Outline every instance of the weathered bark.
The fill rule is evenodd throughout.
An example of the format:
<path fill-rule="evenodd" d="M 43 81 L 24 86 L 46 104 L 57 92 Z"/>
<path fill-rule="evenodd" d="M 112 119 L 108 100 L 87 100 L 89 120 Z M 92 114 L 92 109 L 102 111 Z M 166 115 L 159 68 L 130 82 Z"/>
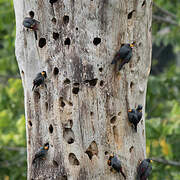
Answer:
<path fill-rule="evenodd" d="M 145 102 L 147 81 L 150 70 L 151 58 L 151 9 L 152 5 L 151 0 L 146 1 L 142 0 L 83 0 L 79 1 L 75 0 L 60 0 L 51 5 L 48 0 L 29 1 L 21 0 L 14 0 L 17 30 L 16 37 L 16 54 L 23 83 L 25 99 L 27 139 L 28 163 L 28 179 L 62 179 L 97 180 L 124 179 L 121 175 L 110 171 L 110 167 L 107 164 L 108 155 L 112 152 L 119 155 L 123 168 L 128 180 L 135 179 L 136 172 L 138 161 L 142 159 L 146 156 L 145 147 L 145 129 L 144 108 L 143 111 L 143 119 L 139 124 L 137 133 L 134 132 L 128 121 L 127 114 L 128 108 L 134 108 L 141 103 L 145 108 Z M 129 42 L 136 42 L 132 59 L 129 64 L 126 64 L 121 71 L 117 73 L 118 68 L 111 65 L 111 61 L 122 43 L 127 43 Z M 33 11 L 35 14 L 34 18 L 40 22 L 38 33 L 38 41 L 35 40 L 33 32 L 26 30 L 22 25 L 23 18 L 29 15 L 29 11 Z M 47 72 L 48 77 L 44 86 L 38 89 L 39 94 L 31 91 L 33 80 L 36 74 L 44 70 Z M 32 165 L 32 160 L 36 151 L 46 142 L 49 142 L 50 146 L 46 160 L 38 162 L 36 166 Z M 43 46 L 40 38 L 46 38 L 46 44 Z M 70 38 L 70 45 L 66 45 L 69 43 L 66 38 Z M 99 44 L 94 44 L 101 40 Z"/>

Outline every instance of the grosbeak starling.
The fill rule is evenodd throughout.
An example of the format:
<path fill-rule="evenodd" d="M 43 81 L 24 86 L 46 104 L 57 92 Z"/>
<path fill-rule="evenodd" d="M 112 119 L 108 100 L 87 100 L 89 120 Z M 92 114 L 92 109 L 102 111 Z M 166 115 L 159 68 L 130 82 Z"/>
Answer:
<path fill-rule="evenodd" d="M 37 159 L 44 159 L 49 149 L 49 143 L 45 143 L 47 144 L 44 144 L 44 146 L 40 148 L 40 149 L 35 155 L 34 160 L 33 158 L 33 163 L 35 163 Z"/>
<path fill-rule="evenodd" d="M 119 67 L 119 71 L 121 70 L 124 65 L 125 64 L 129 62 L 132 56 L 132 48 L 135 46 L 132 44 L 124 44 L 117 53 L 114 58 L 112 62 L 110 63 L 112 64 L 116 64 L 120 59 L 121 61 Z"/>
<path fill-rule="evenodd" d="M 45 79 L 47 78 L 46 71 L 42 71 L 41 73 L 38 73 L 36 77 L 33 81 L 33 86 L 32 90 L 33 92 L 34 88 L 38 88 L 37 87 L 44 83 Z"/>
<path fill-rule="evenodd" d="M 137 133 L 137 126 L 140 121 L 142 117 L 142 107 L 143 109 L 142 105 L 137 105 L 139 106 L 135 109 L 137 110 L 133 109 L 128 110 L 128 116 L 129 122 L 133 124 L 135 130 Z"/>
<path fill-rule="evenodd" d="M 137 170 L 137 180 L 146 180 L 151 173 L 152 171 L 152 165 L 150 163 L 153 161 L 149 159 L 144 159 L 140 164 Z"/>
<path fill-rule="evenodd" d="M 39 29 L 38 28 L 39 21 L 36 20 L 31 17 L 25 17 L 23 21 L 23 23 L 24 27 L 25 27 L 34 31 L 35 37 L 36 41 L 37 39 L 37 32 L 35 32 Z"/>
<path fill-rule="evenodd" d="M 124 178 L 125 180 L 126 178 L 126 177 L 122 170 L 122 168 L 120 160 L 118 160 L 117 156 L 111 155 L 110 156 L 107 163 L 108 163 L 108 165 L 112 167 L 115 171 L 120 172 Z"/>

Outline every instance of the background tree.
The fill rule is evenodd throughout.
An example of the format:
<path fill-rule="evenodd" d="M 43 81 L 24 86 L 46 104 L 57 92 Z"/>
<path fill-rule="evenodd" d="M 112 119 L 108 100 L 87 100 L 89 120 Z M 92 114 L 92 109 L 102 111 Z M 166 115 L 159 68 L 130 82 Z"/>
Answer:
<path fill-rule="evenodd" d="M 120 175 L 111 173 L 107 163 L 108 156 L 112 152 L 119 154 L 127 179 L 135 179 L 137 166 L 139 161 L 145 158 L 145 133 L 144 120 L 139 124 L 138 133 L 133 133 L 132 128 L 127 119 L 127 112 L 129 108 L 133 108 L 140 104 L 145 105 L 145 101 L 147 81 L 150 70 L 151 58 L 151 9 L 152 5 L 151 1 L 115 1 L 111 2 L 107 1 L 84 1 L 80 2 L 76 1 L 58 1 L 51 5 L 48 1 L 38 3 L 19 0 L 14 0 L 14 4 L 16 17 L 16 54 L 24 88 L 26 116 L 28 160 L 28 179 L 54 178 L 57 179 L 65 178 L 82 179 L 119 179 Z M 118 74 L 115 67 L 111 65 L 111 61 L 122 44 L 135 41 L 135 46 L 132 61 Z M 34 12 L 34 18 L 40 21 L 38 35 L 38 41 L 35 40 L 32 32 L 26 30 L 22 25 L 23 18 Z M 48 141 L 50 145 L 47 158 L 40 166 L 33 166 L 32 162 L 35 152 Z M 47 72 L 48 79 L 43 87 L 36 91 L 32 92 L 32 82 L 37 73 L 44 70 Z"/>

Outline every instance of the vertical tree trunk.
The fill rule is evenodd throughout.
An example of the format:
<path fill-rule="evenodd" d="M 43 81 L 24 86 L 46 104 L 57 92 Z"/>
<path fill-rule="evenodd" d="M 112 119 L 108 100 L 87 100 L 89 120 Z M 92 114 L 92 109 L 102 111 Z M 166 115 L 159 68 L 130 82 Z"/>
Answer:
<path fill-rule="evenodd" d="M 128 180 L 135 179 L 138 161 L 146 157 L 144 108 L 143 111 L 143 119 L 139 124 L 137 133 L 134 132 L 128 121 L 127 112 L 128 108 L 134 108 L 141 103 L 145 108 L 146 89 L 148 76 L 150 71 L 151 57 L 151 9 L 152 5 L 151 0 L 79 0 L 59 0 L 52 5 L 48 1 L 40 0 L 36 1 L 14 0 L 17 30 L 16 35 L 16 54 L 23 83 L 24 88 L 26 117 L 27 139 L 28 163 L 28 179 L 55 179 L 92 180 L 105 179 L 109 180 L 124 179 L 120 174 L 111 172 L 110 168 L 107 164 L 108 154 L 113 153 L 118 155 Z M 130 63 L 125 65 L 122 70 L 118 73 L 118 68 L 111 64 L 112 59 L 123 43 L 128 43 L 132 41 L 136 43 Z M 35 40 L 34 33 L 25 29 L 22 25 L 23 18 L 28 16 L 30 11 L 34 12 L 36 20 L 40 21 L 38 33 L 38 41 Z M 32 161 L 36 151 L 48 141 L 50 146 L 46 159 L 37 163 L 37 165 L 32 165 Z M 45 85 L 38 89 L 38 92 L 32 92 L 32 83 L 37 73 L 45 70 L 47 73 L 47 79 Z"/>

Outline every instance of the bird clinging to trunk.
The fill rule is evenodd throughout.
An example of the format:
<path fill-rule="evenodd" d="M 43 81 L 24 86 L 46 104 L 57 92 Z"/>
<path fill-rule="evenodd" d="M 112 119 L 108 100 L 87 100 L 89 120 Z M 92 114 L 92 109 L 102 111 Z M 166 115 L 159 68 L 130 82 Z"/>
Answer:
<path fill-rule="evenodd" d="M 119 61 L 121 61 L 119 67 L 119 71 L 121 70 L 124 65 L 125 64 L 129 62 L 132 56 L 132 49 L 134 46 L 134 44 L 124 44 L 119 50 L 116 54 L 112 62 L 111 63 L 111 64 L 115 64 Z"/>

